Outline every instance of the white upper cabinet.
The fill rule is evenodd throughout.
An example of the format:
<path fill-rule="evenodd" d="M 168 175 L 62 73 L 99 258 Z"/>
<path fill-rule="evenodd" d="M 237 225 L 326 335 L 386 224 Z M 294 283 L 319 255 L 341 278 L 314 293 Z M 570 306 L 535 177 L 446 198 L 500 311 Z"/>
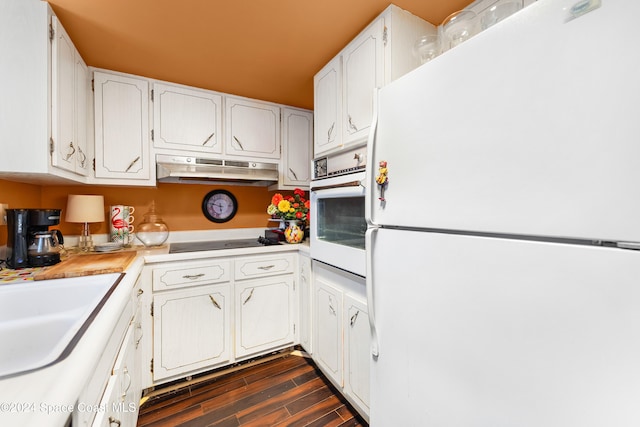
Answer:
<path fill-rule="evenodd" d="M 88 157 L 87 140 L 87 103 L 89 76 L 87 67 L 64 29 L 54 15 L 52 22 L 53 37 L 52 44 L 52 134 L 51 140 L 52 148 L 52 165 L 61 168 L 84 175 L 88 175 L 90 162 Z"/>
<path fill-rule="evenodd" d="M 311 176 L 311 160 L 313 129 L 313 112 L 285 107 L 282 111 L 282 130 L 283 156 L 280 169 L 279 189 L 308 188 Z"/>
<path fill-rule="evenodd" d="M 0 178 L 15 179 L 36 184 L 68 184 L 76 182 L 84 183 L 88 161 L 82 166 L 82 153 L 86 153 L 86 96 L 88 85 L 85 66 L 75 47 L 46 2 L 17 0 L 1 0 L 0 26 L 6 36 L 0 46 L 0 55 L 5 66 L 0 67 L 1 94 L 0 111 L 0 138 L 2 149 L 0 160 Z"/>
<path fill-rule="evenodd" d="M 95 178 L 124 178 L 134 186 L 138 180 L 155 186 L 155 175 L 152 171 L 150 154 L 149 123 L 149 84 L 146 79 L 95 71 L 94 76 L 95 132 Z"/>
<path fill-rule="evenodd" d="M 385 31 L 383 19 L 379 19 L 374 22 L 352 42 L 346 47 L 342 55 L 343 73 L 343 92 L 342 97 L 344 110 L 342 118 L 343 142 L 346 145 L 350 143 L 365 140 L 368 134 L 373 116 L 373 104 L 374 88 L 383 86 L 384 68 L 384 49 L 383 40 Z"/>
<path fill-rule="evenodd" d="M 226 104 L 225 111 L 225 152 L 227 156 L 234 156 L 265 159 L 280 159 L 280 107 L 274 104 L 231 96 L 227 96 L 225 100 Z"/>
<path fill-rule="evenodd" d="M 332 60 L 319 72 L 314 77 L 314 152 L 316 157 L 321 154 L 336 149 L 342 145 L 342 134 L 341 130 L 342 112 L 342 57 L 339 55 Z"/>
<path fill-rule="evenodd" d="M 154 122 L 152 134 L 154 147 L 160 148 L 186 150 L 205 153 L 216 154 L 222 154 L 222 127 L 221 123 L 222 109 L 222 96 L 215 92 L 159 83 L 153 83 L 153 112 Z"/>
<path fill-rule="evenodd" d="M 413 47 L 417 39 L 423 34 L 435 34 L 437 31 L 435 26 L 391 4 L 387 9 L 371 23 L 314 77 L 314 112 L 315 126 L 314 157 L 331 153 L 347 147 L 366 143 L 374 111 L 374 89 L 379 88 L 396 79 L 420 65 L 418 58 L 413 55 Z"/>

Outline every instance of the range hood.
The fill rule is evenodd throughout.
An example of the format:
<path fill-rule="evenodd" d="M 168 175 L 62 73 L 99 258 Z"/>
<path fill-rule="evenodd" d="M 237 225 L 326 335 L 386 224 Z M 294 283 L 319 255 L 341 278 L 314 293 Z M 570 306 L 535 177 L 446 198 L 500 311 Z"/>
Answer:
<path fill-rule="evenodd" d="M 209 184 L 213 183 L 231 185 L 268 186 L 278 182 L 278 163 L 264 163 L 249 161 L 226 160 L 158 154 L 156 160 L 158 182 L 175 183 Z"/>

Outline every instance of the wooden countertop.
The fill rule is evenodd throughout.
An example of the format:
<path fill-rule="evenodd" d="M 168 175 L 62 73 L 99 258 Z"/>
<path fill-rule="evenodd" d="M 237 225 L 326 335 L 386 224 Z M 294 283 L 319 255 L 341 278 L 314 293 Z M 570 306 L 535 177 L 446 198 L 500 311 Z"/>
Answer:
<path fill-rule="evenodd" d="M 55 265 L 45 269 L 34 276 L 34 280 L 42 280 L 77 277 L 101 274 L 124 272 L 137 255 L 137 251 L 119 251 L 110 253 L 73 254 L 59 263 Z"/>

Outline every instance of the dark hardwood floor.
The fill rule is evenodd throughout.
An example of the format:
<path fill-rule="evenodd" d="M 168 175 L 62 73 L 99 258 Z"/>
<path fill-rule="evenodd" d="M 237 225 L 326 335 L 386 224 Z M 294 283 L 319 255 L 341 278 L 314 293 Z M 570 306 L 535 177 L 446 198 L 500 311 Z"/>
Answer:
<path fill-rule="evenodd" d="M 137 427 L 233 427 L 237 426 L 248 427 L 290 427 L 299 426 L 322 427 L 351 427 L 367 425 L 347 403 L 320 372 L 311 359 L 294 353 L 274 358 L 267 358 L 241 369 L 210 379 L 189 382 L 183 386 L 176 384 L 169 390 L 156 390 L 141 406 Z"/>

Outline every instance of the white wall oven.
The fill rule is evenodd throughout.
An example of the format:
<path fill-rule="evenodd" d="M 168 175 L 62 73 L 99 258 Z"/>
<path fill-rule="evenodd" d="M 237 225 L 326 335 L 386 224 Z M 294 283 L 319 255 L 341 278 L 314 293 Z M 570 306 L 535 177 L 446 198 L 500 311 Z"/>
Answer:
<path fill-rule="evenodd" d="M 365 180 L 366 147 L 358 148 L 314 160 L 314 178 L 311 184 L 310 198 L 311 202 L 311 216 L 310 233 L 311 243 L 310 250 L 312 258 L 364 277 L 366 273 L 365 238 L 366 226 L 365 215 L 365 189 L 363 185 Z"/>

